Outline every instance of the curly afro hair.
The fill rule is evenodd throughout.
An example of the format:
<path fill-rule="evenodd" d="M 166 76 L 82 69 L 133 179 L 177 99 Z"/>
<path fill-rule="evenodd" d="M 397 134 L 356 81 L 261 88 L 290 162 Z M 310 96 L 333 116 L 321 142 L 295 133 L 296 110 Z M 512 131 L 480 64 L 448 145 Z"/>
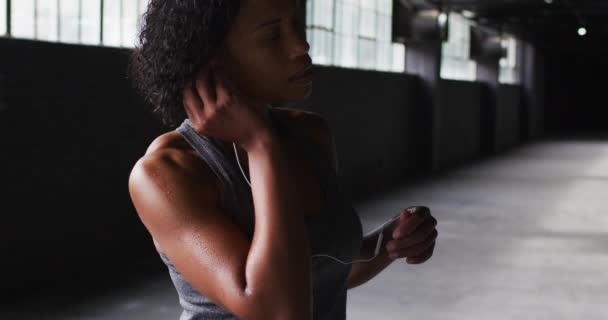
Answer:
<path fill-rule="evenodd" d="M 137 45 L 130 56 L 128 72 L 136 90 L 151 107 L 151 111 L 160 117 L 163 124 L 170 127 L 175 127 L 187 117 L 182 100 L 182 92 L 186 83 L 195 77 L 198 70 L 208 62 L 216 50 L 221 46 L 230 26 L 238 13 L 241 4 L 239 0 L 150 0 L 147 9 L 142 18 L 142 24 Z"/>

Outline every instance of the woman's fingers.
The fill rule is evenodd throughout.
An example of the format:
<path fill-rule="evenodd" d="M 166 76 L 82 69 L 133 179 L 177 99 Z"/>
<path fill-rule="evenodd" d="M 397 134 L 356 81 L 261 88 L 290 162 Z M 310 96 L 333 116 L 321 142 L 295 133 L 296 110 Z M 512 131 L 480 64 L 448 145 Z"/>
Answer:
<path fill-rule="evenodd" d="M 235 92 L 233 92 L 234 88 L 231 87 L 229 82 L 223 71 L 219 65 L 214 70 L 215 89 L 217 94 L 216 99 L 217 97 L 217 103 L 220 104 L 224 103 L 230 100 L 230 96 Z"/>
<path fill-rule="evenodd" d="M 435 242 L 438 235 L 437 230 L 436 230 L 427 235 L 422 241 L 417 243 L 413 245 L 406 245 L 404 246 L 400 243 L 391 243 L 387 244 L 387 251 L 391 257 L 404 257 L 415 256 L 420 254 Z"/>
<path fill-rule="evenodd" d="M 414 213 L 410 213 L 409 217 L 407 219 L 407 223 L 403 223 L 398 226 L 393 232 L 393 238 L 395 239 L 403 237 L 413 232 L 417 229 L 419 225 L 425 222 L 429 218 L 433 218 L 430 214 L 430 210 L 425 207 L 417 207 L 417 209 Z"/>
<path fill-rule="evenodd" d="M 424 223 L 417 228 L 414 232 L 406 236 L 402 236 L 398 238 L 394 238 L 387 243 L 387 246 L 393 249 L 400 249 L 417 244 L 425 240 L 429 235 L 435 231 L 436 224 L 436 220 L 432 219 L 427 219 Z"/>
<path fill-rule="evenodd" d="M 213 72 L 210 67 L 211 66 L 206 65 L 197 76 L 195 83 L 196 90 L 201 97 L 203 102 L 203 106 L 214 106 L 216 102 L 215 83 L 213 77 Z"/>
<path fill-rule="evenodd" d="M 188 82 L 184 87 L 182 98 L 184 107 L 190 110 L 193 109 L 197 110 L 203 107 L 203 102 L 200 97 L 197 93 L 193 82 Z"/>
<path fill-rule="evenodd" d="M 431 246 L 417 256 L 409 257 L 406 260 L 407 263 L 412 264 L 419 264 L 424 262 L 428 260 L 433 254 L 435 246 L 435 241 Z"/>

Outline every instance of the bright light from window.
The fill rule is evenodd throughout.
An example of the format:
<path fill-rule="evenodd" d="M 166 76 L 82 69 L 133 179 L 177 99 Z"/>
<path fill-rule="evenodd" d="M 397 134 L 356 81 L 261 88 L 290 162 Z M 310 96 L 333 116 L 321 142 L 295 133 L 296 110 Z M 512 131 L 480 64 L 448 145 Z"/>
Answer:
<path fill-rule="evenodd" d="M 122 42 L 121 9 L 121 0 L 104 0 L 104 10 L 103 33 L 103 45 L 112 46 L 121 46 Z"/>
<path fill-rule="evenodd" d="M 81 3 L 82 6 L 81 10 L 81 43 L 85 44 L 94 45 L 100 45 L 100 10 L 101 0 L 83 0 Z"/>
<path fill-rule="evenodd" d="M 79 38 L 79 0 L 60 0 L 60 41 L 68 43 L 78 43 L 80 39 Z"/>
<path fill-rule="evenodd" d="M 58 20 L 57 13 L 58 5 L 57 0 L 37 0 L 37 33 L 36 38 L 41 40 L 54 41 L 58 41 Z"/>
<path fill-rule="evenodd" d="M 34 15 L 34 0 L 21 0 L 17 1 L 12 1 L 11 6 L 11 30 L 12 36 L 16 37 L 34 39 L 36 34 Z"/>
<path fill-rule="evenodd" d="M 128 47 L 133 47 L 140 30 L 141 17 L 148 7 L 149 0 L 104 0 L 103 21 L 101 21 L 101 0 L 12 0 L 11 5 L 11 13 L 6 12 L 7 0 L 0 0 L 0 37 L 8 32 L 6 25 L 10 14 L 11 28 L 11 36 L 18 38 L 35 39 L 71 43 Z M 103 29 L 103 44 L 100 43 Z"/>
<path fill-rule="evenodd" d="M 395 71 L 402 72 L 405 62 L 405 48 L 401 45 L 391 43 L 392 13 L 392 0 L 308 0 L 306 10 L 307 39 L 311 46 L 311 56 L 315 64 L 328 65 L 334 65 L 343 67 L 387 71 Z"/>
<path fill-rule="evenodd" d="M 505 83 L 514 84 L 519 83 L 519 67 L 517 59 L 517 52 L 518 44 L 517 39 L 511 36 L 507 35 L 502 38 L 502 45 L 507 51 L 507 56 L 499 60 L 500 69 L 499 70 L 499 83 Z"/>
<path fill-rule="evenodd" d="M 132 47 L 135 45 L 135 41 L 138 29 L 137 26 L 139 10 L 138 6 L 137 1 L 128 1 L 122 0 L 122 21 L 123 27 L 121 30 L 123 34 L 122 37 L 122 47 Z"/>
<path fill-rule="evenodd" d="M 1 36 L 5 35 L 7 31 L 6 28 L 7 19 L 6 10 L 6 0 L 0 0 L 0 36 Z"/>
<path fill-rule="evenodd" d="M 471 22 L 459 14 L 454 12 L 449 12 L 449 39 L 442 45 L 442 57 L 440 74 L 442 78 L 447 79 L 474 81 L 476 80 L 477 67 L 476 62 L 470 59 L 470 32 Z"/>
<path fill-rule="evenodd" d="M 392 56 L 393 58 L 391 70 L 395 72 L 404 72 L 405 70 L 405 49 L 406 49 L 404 45 L 400 43 L 394 43 L 390 46 L 392 46 Z"/>

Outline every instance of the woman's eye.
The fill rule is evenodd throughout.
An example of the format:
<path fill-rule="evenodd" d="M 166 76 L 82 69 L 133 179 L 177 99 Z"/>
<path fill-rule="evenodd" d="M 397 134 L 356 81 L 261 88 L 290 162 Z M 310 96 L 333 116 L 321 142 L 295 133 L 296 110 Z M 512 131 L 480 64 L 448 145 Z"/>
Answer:
<path fill-rule="evenodd" d="M 275 40 L 279 38 L 280 34 L 279 32 L 275 32 L 271 34 L 270 35 L 268 38 L 268 40 Z"/>

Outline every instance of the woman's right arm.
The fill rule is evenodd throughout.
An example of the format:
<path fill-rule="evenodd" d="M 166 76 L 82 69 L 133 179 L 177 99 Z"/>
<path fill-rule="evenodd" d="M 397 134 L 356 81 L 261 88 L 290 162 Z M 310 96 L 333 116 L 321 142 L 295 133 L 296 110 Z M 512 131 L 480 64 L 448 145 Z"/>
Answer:
<path fill-rule="evenodd" d="M 307 320 L 312 319 L 312 299 L 311 262 L 302 206 L 297 203 L 295 184 L 281 146 L 281 139 L 270 129 L 244 148 L 247 152 L 255 213 L 255 229 L 251 243 L 236 225 L 232 223 L 222 211 L 216 178 L 207 166 L 201 166 L 201 160 L 181 152 L 161 151 L 145 156 L 135 166 L 129 179 L 129 191 L 138 214 L 146 227 L 180 273 L 201 293 L 242 319 L 255 320 Z"/>

